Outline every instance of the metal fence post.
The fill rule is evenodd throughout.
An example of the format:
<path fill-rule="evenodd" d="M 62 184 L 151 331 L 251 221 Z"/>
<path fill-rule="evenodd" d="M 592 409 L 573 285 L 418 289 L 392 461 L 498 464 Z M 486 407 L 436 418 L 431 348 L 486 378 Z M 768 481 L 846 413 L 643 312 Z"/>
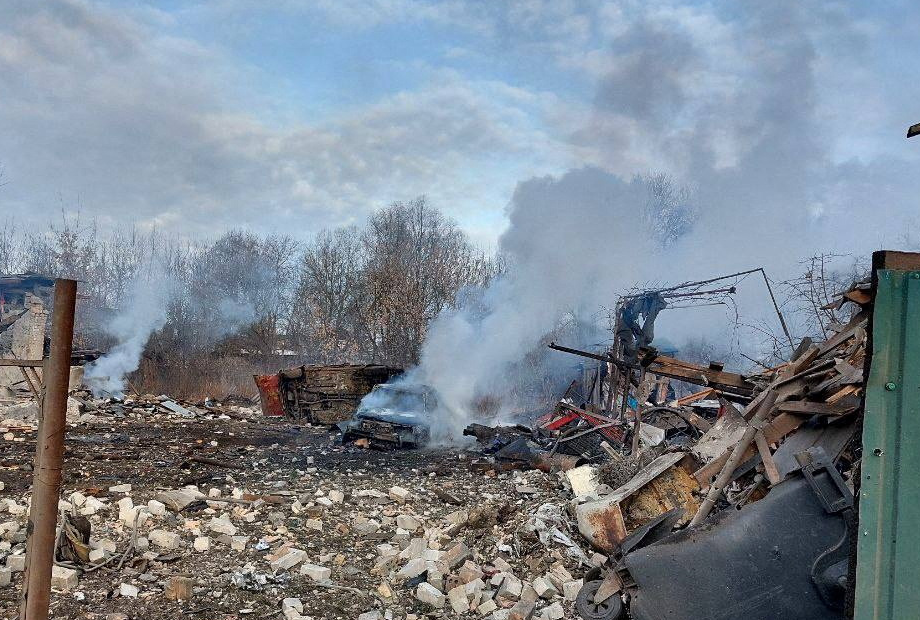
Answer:
<path fill-rule="evenodd" d="M 55 285 L 50 354 L 43 367 L 43 381 L 45 388 L 37 439 L 31 506 L 28 525 L 28 539 L 20 616 L 22 620 L 47 620 L 49 613 L 50 593 L 58 507 L 61 484 L 69 377 L 72 349 L 77 281 L 58 278 Z"/>

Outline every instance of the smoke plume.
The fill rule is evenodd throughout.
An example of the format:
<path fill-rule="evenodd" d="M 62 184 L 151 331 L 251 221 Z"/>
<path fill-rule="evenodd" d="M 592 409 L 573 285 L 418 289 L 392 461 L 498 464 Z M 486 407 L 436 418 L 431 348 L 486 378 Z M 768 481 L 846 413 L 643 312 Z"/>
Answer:
<path fill-rule="evenodd" d="M 97 396 L 123 397 L 126 375 L 137 369 L 145 346 L 151 334 L 165 324 L 167 316 L 166 309 L 172 288 L 168 280 L 162 276 L 152 276 L 148 278 L 137 278 L 133 283 L 131 295 L 126 305 L 120 309 L 107 327 L 107 331 L 117 339 L 117 344 L 104 355 L 86 367 L 85 380 Z"/>
<path fill-rule="evenodd" d="M 597 324 L 597 312 L 635 285 L 670 284 L 764 266 L 776 280 L 792 276 L 800 259 L 827 250 L 861 254 L 898 239 L 914 222 L 911 215 L 920 184 L 908 161 L 836 161 L 822 112 L 827 105 L 817 84 L 827 77 L 827 55 L 836 43 L 860 41 L 860 30 L 832 7 L 806 3 L 749 3 L 743 11 L 701 7 L 699 15 L 650 9 L 637 15 L 610 51 L 607 70 L 599 81 L 594 109 L 584 128 L 572 135 L 573 146 L 589 163 L 559 175 L 520 181 L 508 207 L 509 225 L 499 244 L 512 267 L 467 308 L 444 314 L 433 323 L 422 350 L 420 365 L 408 375 L 437 389 L 447 406 L 435 425 L 454 437 L 472 415 L 471 403 L 486 393 L 503 398 L 506 413 L 512 405 L 503 386 L 507 370 L 536 348 L 565 312 Z M 692 337 L 736 338 L 737 344 L 757 356 L 755 338 L 730 331 L 731 320 L 723 310 L 692 310 L 663 312 L 659 332 L 675 341 Z M 647 184 L 637 176 L 651 170 L 665 172 L 677 188 L 691 188 L 692 202 L 671 210 L 659 210 Z M 738 309 L 752 321 L 775 321 L 763 284 L 751 281 L 738 288 Z M 836 25 L 832 32 L 819 27 L 830 20 Z"/>

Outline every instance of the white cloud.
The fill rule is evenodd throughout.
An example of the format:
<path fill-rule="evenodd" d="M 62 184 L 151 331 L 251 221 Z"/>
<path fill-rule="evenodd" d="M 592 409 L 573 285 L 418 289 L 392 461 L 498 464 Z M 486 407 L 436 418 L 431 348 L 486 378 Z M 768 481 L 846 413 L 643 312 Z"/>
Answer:
<path fill-rule="evenodd" d="M 164 35 L 137 16 L 113 12 L 95 4 L 73 0 L 42 5 L 22 4 L 0 28 L 0 126 L 0 161 L 5 162 L 9 183 L 0 195 L 5 210 L 25 219 L 44 218 L 54 197 L 60 194 L 66 203 L 79 197 L 84 214 L 103 220 L 188 231 L 213 231 L 240 225 L 303 232 L 359 219 L 379 204 L 424 193 L 455 210 L 460 207 L 501 209 L 513 180 L 497 190 L 474 182 L 474 176 L 507 166 L 532 173 L 552 168 L 562 146 L 543 133 L 534 118 L 555 98 L 494 82 L 470 82 L 448 72 L 432 73 L 425 86 L 341 111 L 319 124 L 293 123 L 271 127 L 237 105 L 233 96 L 252 67 L 231 71 L 232 60 L 191 40 Z"/>

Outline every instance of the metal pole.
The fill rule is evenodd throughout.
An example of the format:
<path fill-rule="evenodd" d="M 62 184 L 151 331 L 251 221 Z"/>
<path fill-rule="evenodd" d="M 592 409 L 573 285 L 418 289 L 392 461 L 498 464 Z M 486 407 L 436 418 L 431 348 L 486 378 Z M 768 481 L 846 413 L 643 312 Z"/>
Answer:
<path fill-rule="evenodd" d="M 29 536 L 27 544 L 26 562 L 20 614 L 21 620 L 47 620 L 49 613 L 51 578 L 56 531 L 58 502 L 60 493 L 70 366 L 72 348 L 77 281 L 57 278 L 55 285 L 50 354 L 43 367 L 43 380 L 45 391 L 37 440 L 31 506 L 28 527 Z"/>
<path fill-rule="evenodd" d="M 783 330 L 789 342 L 791 348 L 794 352 L 795 348 L 793 340 L 787 326 L 783 315 L 778 305 L 771 286 L 765 271 L 762 267 L 759 270 L 762 275 L 776 312 Z"/>

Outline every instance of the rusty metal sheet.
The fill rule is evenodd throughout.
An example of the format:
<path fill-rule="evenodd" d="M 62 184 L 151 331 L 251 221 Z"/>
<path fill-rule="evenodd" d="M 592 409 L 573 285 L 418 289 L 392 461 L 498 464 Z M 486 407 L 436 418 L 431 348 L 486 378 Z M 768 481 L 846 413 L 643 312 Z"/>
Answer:
<path fill-rule="evenodd" d="M 281 398 L 280 383 L 280 378 L 278 374 L 272 375 L 254 375 L 254 380 L 259 391 L 261 404 L 263 415 L 273 417 L 280 417 L 284 415 L 284 411 Z"/>

